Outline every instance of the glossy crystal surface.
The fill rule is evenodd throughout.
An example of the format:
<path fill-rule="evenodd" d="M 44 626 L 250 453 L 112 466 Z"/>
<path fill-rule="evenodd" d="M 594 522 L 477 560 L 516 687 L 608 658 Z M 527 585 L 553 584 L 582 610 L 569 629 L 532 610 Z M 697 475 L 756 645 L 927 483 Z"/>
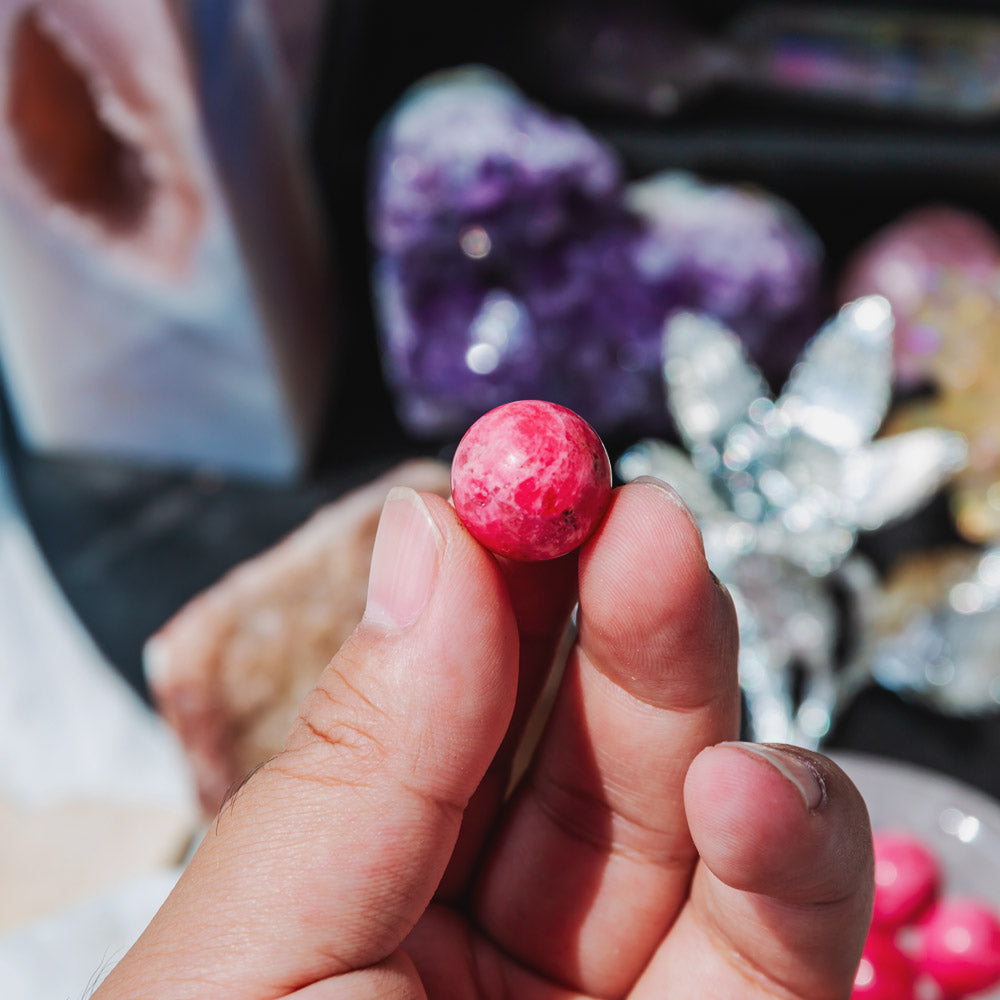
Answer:
<path fill-rule="evenodd" d="M 737 607 L 741 638 L 740 672 L 756 738 L 816 745 L 828 731 L 835 712 L 868 676 L 867 616 L 878 591 L 875 574 L 854 550 L 859 531 L 873 529 L 917 511 L 966 459 L 961 436 L 933 428 L 872 442 L 888 408 L 891 387 L 892 315 L 886 299 L 872 295 L 847 305 L 806 345 L 781 394 L 775 400 L 734 334 L 711 318 L 688 313 L 675 316 L 664 327 L 663 370 L 671 413 L 689 455 L 655 439 L 639 442 L 622 456 L 617 469 L 623 480 L 649 473 L 673 483 L 702 524 L 710 566 L 731 590 Z"/>

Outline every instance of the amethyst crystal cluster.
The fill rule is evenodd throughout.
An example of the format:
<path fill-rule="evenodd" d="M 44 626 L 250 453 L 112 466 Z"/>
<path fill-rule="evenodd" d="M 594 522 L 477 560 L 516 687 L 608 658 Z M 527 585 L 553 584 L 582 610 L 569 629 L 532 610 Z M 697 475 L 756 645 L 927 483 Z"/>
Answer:
<path fill-rule="evenodd" d="M 381 125 L 375 150 L 370 223 L 375 251 L 375 298 L 384 367 L 405 426 L 416 434 L 437 435 L 459 432 L 486 410 L 515 398 L 546 398 L 576 410 L 603 432 L 659 427 L 666 419 L 661 374 L 661 334 L 665 319 L 679 308 L 703 309 L 733 327 L 763 368 L 780 377 L 783 360 L 793 358 L 816 325 L 822 252 L 817 238 L 790 208 L 765 194 L 703 184 L 685 175 L 668 175 L 627 186 L 616 154 L 576 122 L 545 113 L 499 75 L 477 67 L 438 75 L 414 87 Z"/>
<path fill-rule="evenodd" d="M 773 385 L 782 383 L 824 314 L 822 278 L 823 248 L 818 238 L 790 205 L 765 192 L 744 187 L 706 184 L 687 174 L 673 172 L 631 184 L 624 193 L 627 204 L 643 220 L 644 234 L 634 247 L 633 258 L 639 279 L 655 297 L 659 322 L 679 308 L 705 313 L 737 333 L 749 356 Z"/>

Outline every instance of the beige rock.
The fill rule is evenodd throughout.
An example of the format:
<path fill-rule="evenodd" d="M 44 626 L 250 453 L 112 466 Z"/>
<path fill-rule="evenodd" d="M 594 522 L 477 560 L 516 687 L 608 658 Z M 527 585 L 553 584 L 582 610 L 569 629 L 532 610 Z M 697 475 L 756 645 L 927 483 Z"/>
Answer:
<path fill-rule="evenodd" d="M 448 496 L 450 475 L 445 465 L 427 459 L 401 464 L 378 479 L 319 510 L 305 524 L 269 550 L 239 566 L 187 604 L 146 643 L 145 658 L 148 686 L 160 711 L 179 736 L 192 766 L 201 804 L 207 815 L 216 812 L 230 788 L 280 749 L 302 698 L 312 687 L 323 668 L 357 624 L 363 612 L 374 536 L 385 495 L 396 484 Z"/>
<path fill-rule="evenodd" d="M 195 831 L 190 816 L 164 806 L 87 798 L 60 801 L 43 806 L 25 805 L 0 794 L 0 885 L 0 933 L 59 910 L 152 870 L 173 867 L 181 861 Z"/>

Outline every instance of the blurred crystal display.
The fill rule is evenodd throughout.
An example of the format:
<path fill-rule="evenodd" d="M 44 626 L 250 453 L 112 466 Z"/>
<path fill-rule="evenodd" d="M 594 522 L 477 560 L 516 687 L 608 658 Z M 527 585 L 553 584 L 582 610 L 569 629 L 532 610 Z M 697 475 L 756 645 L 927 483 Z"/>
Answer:
<path fill-rule="evenodd" d="M 747 344 L 756 361 L 791 359 L 816 326 L 822 253 L 818 238 L 789 206 L 762 192 L 707 185 L 679 174 L 627 185 L 617 155 L 575 121 L 545 112 L 498 74 L 482 68 L 468 67 L 430 77 L 408 92 L 382 124 L 375 145 L 370 212 L 371 235 L 376 255 L 373 283 L 384 369 L 404 424 L 413 432 L 433 435 L 459 432 L 487 409 L 516 398 L 545 398 L 575 409 L 605 434 L 621 427 L 665 428 L 663 385 L 659 374 L 660 332 L 665 315 L 680 308 L 713 309 Z"/>
<path fill-rule="evenodd" d="M 917 511 L 966 460 L 962 435 L 932 427 L 873 441 L 891 401 L 893 313 L 885 297 L 867 296 L 846 305 L 809 341 L 778 399 L 773 399 L 759 370 L 749 362 L 737 336 L 704 314 L 681 313 L 668 320 L 663 335 L 663 373 L 670 410 L 687 452 L 658 440 L 641 441 L 623 454 L 617 466 L 620 477 L 627 481 L 649 473 L 673 483 L 702 524 L 709 564 L 734 595 L 741 632 L 740 672 L 755 738 L 815 745 L 827 733 L 836 710 L 866 677 L 870 618 L 877 591 L 877 575 L 854 549 L 858 534 Z"/>
<path fill-rule="evenodd" d="M 548 89 L 573 102 L 587 101 L 636 116 L 666 118 L 719 91 L 764 96 L 773 101 L 875 115 L 904 115 L 909 118 L 981 123 L 995 119 L 1000 107 L 1000 23 L 994 14 L 906 9 L 902 6 L 868 9 L 864 6 L 766 2 L 737 5 L 736 15 L 708 31 L 696 8 L 643 1 L 613 4 L 568 2 L 542 4 L 534 28 L 536 71 Z"/>
<path fill-rule="evenodd" d="M 842 108 L 862 108 L 870 112 L 964 122 L 993 121 L 1000 109 L 1000 23 L 992 12 L 978 14 L 946 8 L 941 11 L 906 9 L 917 5 L 880 8 L 766 2 L 750 6 L 733 21 L 729 36 L 744 58 L 738 77 L 741 86 Z"/>

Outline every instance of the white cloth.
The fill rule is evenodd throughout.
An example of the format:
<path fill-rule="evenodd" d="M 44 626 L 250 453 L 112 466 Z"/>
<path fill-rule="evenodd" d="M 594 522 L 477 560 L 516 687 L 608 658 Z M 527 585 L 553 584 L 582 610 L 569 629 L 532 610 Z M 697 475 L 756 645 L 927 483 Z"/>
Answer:
<path fill-rule="evenodd" d="M 197 810 L 186 763 L 171 730 L 139 698 L 104 658 L 73 613 L 51 575 L 21 514 L 0 454 L 0 892 L 0 992 L 6 1000 L 81 998 L 100 969 L 109 967 L 139 933 L 176 877 L 176 866 L 197 824 Z"/>

